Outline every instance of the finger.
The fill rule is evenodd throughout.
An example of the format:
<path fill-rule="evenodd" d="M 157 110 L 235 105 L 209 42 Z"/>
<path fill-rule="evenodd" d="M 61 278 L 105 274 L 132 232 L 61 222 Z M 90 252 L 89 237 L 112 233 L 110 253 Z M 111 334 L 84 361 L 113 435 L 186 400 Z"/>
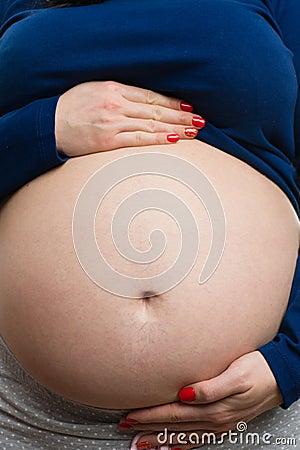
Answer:
<path fill-rule="evenodd" d="M 167 430 L 170 432 L 189 432 L 196 429 L 203 431 L 209 429 L 216 432 L 227 431 L 233 428 L 237 422 L 242 420 L 232 421 L 234 422 L 224 423 L 214 423 L 210 421 L 197 422 L 199 421 L 192 422 L 172 423 L 154 423 L 138 424 L 131 426 L 126 421 L 119 424 L 121 429 L 129 429 L 134 428 L 135 431 L 161 432 Z"/>
<path fill-rule="evenodd" d="M 257 404 L 250 407 L 244 404 L 243 399 L 241 402 L 238 398 L 234 402 L 234 395 L 223 401 L 210 404 L 200 405 L 186 405 L 182 403 L 176 403 L 138 410 L 133 411 L 123 420 L 127 423 L 131 425 L 136 429 L 147 429 L 147 425 L 149 425 L 148 429 L 157 430 L 162 428 L 163 424 L 170 424 L 175 425 L 174 430 L 178 425 L 179 429 L 188 429 L 191 423 L 194 423 L 193 430 L 196 422 L 199 429 L 206 428 L 218 429 L 220 426 L 237 422 L 243 419 L 256 417 L 257 413 Z"/>
<path fill-rule="evenodd" d="M 146 439 L 148 438 L 148 434 L 146 433 L 138 433 L 133 439 L 131 443 L 130 450 L 139 450 L 139 448 L 137 446 L 138 443 L 142 442 L 147 442 Z M 142 447 L 142 445 L 139 446 Z M 148 443 L 149 445 L 149 440 Z"/>
<path fill-rule="evenodd" d="M 212 403 L 233 395 L 245 392 L 251 388 L 251 384 L 247 380 L 246 374 L 239 367 L 229 366 L 230 367 L 217 377 L 208 380 L 193 384 L 180 390 L 179 395 L 180 401 L 185 402 L 199 404 Z"/>
<path fill-rule="evenodd" d="M 198 422 L 207 421 L 209 416 L 210 418 L 217 408 L 215 405 L 201 405 L 203 406 L 195 405 L 187 405 L 177 402 L 173 403 L 154 407 L 135 410 L 131 413 L 127 415 L 125 421 L 130 424 L 132 424 L 135 428 L 140 425 L 151 424 L 155 425 L 157 430 L 157 425 L 169 423 L 174 424 L 178 423 L 182 424 L 186 422 Z"/>
<path fill-rule="evenodd" d="M 131 444 L 130 450 L 148 450 L 156 448 L 159 448 L 159 450 L 172 450 L 172 447 L 168 445 L 160 445 L 157 443 L 157 439 L 156 435 L 152 434 L 144 434 L 138 433 L 140 434 L 136 435 Z"/>
<path fill-rule="evenodd" d="M 180 110 L 182 104 L 191 106 L 189 108 L 185 108 L 192 111 L 193 107 L 188 103 L 176 98 L 163 95 L 153 91 L 145 89 L 132 86 L 125 85 L 121 85 L 120 89 L 123 97 L 132 102 L 139 103 L 144 103 L 150 105 L 158 105 L 162 106 L 176 110 Z"/>
<path fill-rule="evenodd" d="M 139 103 L 137 104 L 129 102 L 124 104 L 124 108 L 126 117 L 134 118 L 147 119 L 151 119 L 155 121 L 162 122 L 170 124 L 178 124 L 182 125 L 195 126 L 201 129 L 205 126 L 205 119 L 198 115 L 169 108 L 159 105 L 148 105 Z"/>
<path fill-rule="evenodd" d="M 180 138 L 179 134 L 173 133 L 151 133 L 140 131 L 136 131 L 134 132 L 128 132 L 118 133 L 114 138 L 114 148 L 132 147 L 136 147 L 167 144 L 173 144 L 177 143 Z"/>
<path fill-rule="evenodd" d="M 204 415 L 201 411 L 201 419 L 200 414 L 192 420 L 188 421 L 179 421 L 179 420 L 171 422 L 150 422 L 144 423 L 131 420 L 130 418 L 122 419 L 121 423 L 119 424 L 121 428 L 133 428 L 137 431 L 145 431 L 160 432 L 166 429 L 173 432 L 179 432 L 183 431 L 188 432 L 197 429 L 202 431 L 209 429 L 215 432 L 223 432 L 235 428 L 238 423 L 244 422 L 248 423 L 259 414 L 256 408 L 247 408 L 239 411 L 220 409 L 207 408 Z"/>
<path fill-rule="evenodd" d="M 131 450 L 137 450 L 152 449 L 156 448 L 170 450 L 187 450 L 209 444 L 222 444 L 225 440 L 227 433 L 220 432 L 216 433 L 210 430 L 193 430 L 192 432 L 184 433 L 174 433 L 166 430 L 162 433 L 151 433 L 138 436 L 135 441 L 135 447 L 131 447 Z"/>
<path fill-rule="evenodd" d="M 176 125 L 168 123 L 158 122 L 154 120 L 132 119 L 128 119 L 121 122 L 119 126 L 119 133 L 126 132 L 134 132 L 141 131 L 149 133 L 165 133 L 166 135 L 171 134 L 178 134 L 181 139 L 194 138 L 198 135 L 199 129 L 191 125 L 184 126 L 180 125 Z"/>

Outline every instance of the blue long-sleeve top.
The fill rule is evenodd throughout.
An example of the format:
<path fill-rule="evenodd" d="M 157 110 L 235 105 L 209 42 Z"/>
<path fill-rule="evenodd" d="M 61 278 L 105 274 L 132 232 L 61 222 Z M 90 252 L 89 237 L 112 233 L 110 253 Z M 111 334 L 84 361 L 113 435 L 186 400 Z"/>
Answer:
<path fill-rule="evenodd" d="M 64 162 L 55 147 L 54 119 L 57 100 L 62 93 L 81 82 L 112 80 L 153 90 L 191 102 L 195 107 L 195 112 L 207 118 L 207 126 L 198 134 L 200 139 L 244 161 L 275 182 L 286 193 L 300 218 L 299 192 L 300 142 L 300 98 L 298 93 L 300 76 L 300 0 L 155 0 L 139 2 L 135 0 L 108 0 L 102 4 L 78 7 L 47 9 L 39 8 L 37 0 L 0 0 L 0 198 L 12 192 L 36 176 Z M 278 333 L 274 340 L 259 349 L 272 369 L 282 393 L 285 408 L 300 398 L 300 257 L 298 257 L 288 308 Z"/>

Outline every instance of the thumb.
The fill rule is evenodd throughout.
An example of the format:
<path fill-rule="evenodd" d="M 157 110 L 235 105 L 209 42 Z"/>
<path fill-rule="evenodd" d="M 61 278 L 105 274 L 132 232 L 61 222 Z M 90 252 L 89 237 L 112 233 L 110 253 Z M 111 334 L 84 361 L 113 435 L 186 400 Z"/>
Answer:
<path fill-rule="evenodd" d="M 236 365 L 231 364 L 226 370 L 219 375 L 213 378 L 193 384 L 180 390 L 179 393 L 179 398 L 181 402 L 193 402 L 196 404 L 212 403 L 223 399 L 232 395 L 239 394 L 248 390 L 251 386 L 247 382 L 244 370 Z"/>

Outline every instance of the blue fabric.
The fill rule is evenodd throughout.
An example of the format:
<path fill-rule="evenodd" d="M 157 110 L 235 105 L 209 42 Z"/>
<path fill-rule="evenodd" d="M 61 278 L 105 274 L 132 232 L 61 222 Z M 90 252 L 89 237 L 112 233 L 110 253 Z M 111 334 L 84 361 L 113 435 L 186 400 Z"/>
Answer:
<path fill-rule="evenodd" d="M 61 156 L 56 150 L 54 130 L 55 120 L 54 122 L 56 105 L 58 97 L 46 99 L 37 100 L 21 108 L 11 112 L 5 115 L 0 118 L 0 134 L 1 138 L 0 151 L 0 190 L 1 194 L 0 198 L 14 191 L 28 181 L 45 172 L 59 165 L 68 159 Z"/>
<path fill-rule="evenodd" d="M 298 93 L 300 76 L 300 0 L 155 0 L 140 2 L 133 0 L 108 0 L 102 4 L 79 7 L 51 9 L 39 9 L 37 0 L 0 0 L 0 137 L 0 196 L 5 196 L 39 174 L 63 162 L 55 148 L 54 127 L 54 112 L 58 96 L 76 84 L 91 80 L 113 80 L 150 89 L 181 98 L 194 104 L 195 111 L 206 118 L 207 126 L 198 134 L 200 139 L 244 161 L 272 180 L 287 194 L 299 216 L 300 130 L 300 102 Z M 285 408 L 300 397 L 300 277 L 295 276 L 289 307 L 276 340 L 260 349 L 274 373 L 283 394 Z M 296 274 L 300 271 L 298 258 Z"/>

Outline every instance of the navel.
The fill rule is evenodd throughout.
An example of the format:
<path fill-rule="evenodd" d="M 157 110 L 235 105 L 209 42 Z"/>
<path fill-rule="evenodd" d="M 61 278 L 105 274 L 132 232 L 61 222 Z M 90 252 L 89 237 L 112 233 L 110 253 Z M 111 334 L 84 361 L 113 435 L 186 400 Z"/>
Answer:
<path fill-rule="evenodd" d="M 153 291 L 144 291 L 141 296 L 141 299 L 149 299 L 149 300 L 154 297 L 158 297 L 159 294 L 157 294 Z"/>

